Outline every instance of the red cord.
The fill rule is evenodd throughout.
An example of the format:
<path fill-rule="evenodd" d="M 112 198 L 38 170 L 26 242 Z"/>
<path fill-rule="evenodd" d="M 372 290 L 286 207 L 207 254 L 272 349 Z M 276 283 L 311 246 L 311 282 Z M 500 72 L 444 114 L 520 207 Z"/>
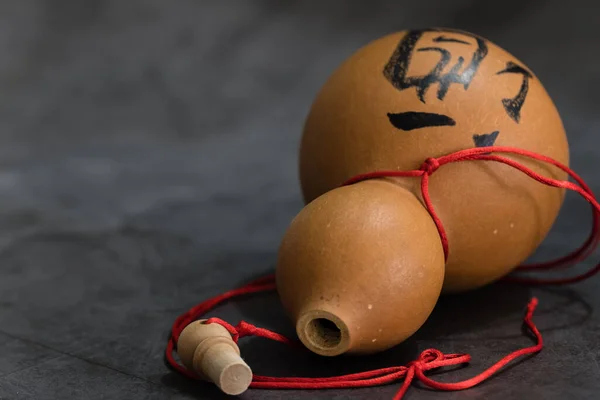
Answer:
<path fill-rule="evenodd" d="M 425 376 L 425 372 L 433 369 L 470 363 L 471 357 L 467 354 L 445 354 L 435 349 L 429 349 L 422 352 L 418 359 L 405 366 L 390 367 L 353 374 L 322 378 L 273 377 L 254 375 L 250 387 L 262 389 L 324 389 L 369 387 L 390 384 L 403 379 L 403 384 L 393 399 L 401 400 L 415 378 L 433 389 L 446 390 L 461 390 L 472 387 L 487 379 L 507 364 L 519 357 L 538 352 L 543 348 L 542 336 L 532 320 L 533 314 L 538 302 L 535 297 L 530 301 L 524 321 L 529 330 L 535 337 L 537 344 L 512 352 L 475 377 L 455 383 L 444 383 L 433 380 Z M 220 304 L 232 298 L 263 291 L 275 290 L 275 280 L 273 274 L 256 281 L 203 302 L 179 317 L 174 323 L 166 351 L 166 358 L 169 365 L 179 372 L 193 379 L 199 379 L 196 375 L 182 366 L 176 361 L 173 353 L 181 331 L 189 324 Z M 245 336 L 257 336 L 292 345 L 299 344 L 277 333 L 241 321 L 236 327 L 218 318 L 210 318 L 205 323 L 217 323 L 225 327 L 231 334 L 235 343 Z"/>
<path fill-rule="evenodd" d="M 482 160 L 502 163 L 519 170 L 540 183 L 577 192 L 591 204 L 593 209 L 592 233 L 582 246 L 566 256 L 551 262 L 518 267 L 523 271 L 541 271 L 569 267 L 589 256 L 600 241 L 600 206 L 591 190 L 579 176 L 566 166 L 548 157 L 517 148 L 493 146 L 463 150 L 441 157 L 427 159 L 418 171 L 378 171 L 357 176 L 343 183 L 348 185 L 369 179 L 387 177 L 421 177 L 421 190 L 424 203 L 437 227 L 446 259 L 449 253 L 449 244 L 442 222 L 435 212 L 429 193 L 429 176 L 442 166 L 454 162 Z M 385 368 L 353 374 L 324 378 L 271 377 L 254 375 L 250 387 L 268 389 L 322 389 L 367 387 L 388 384 L 405 379 L 394 400 L 402 398 L 415 378 L 430 388 L 447 391 L 468 389 L 487 379 L 516 358 L 539 352 L 543 347 L 542 336 L 531 319 L 538 302 L 534 297 L 528 305 L 524 323 L 537 340 L 535 345 L 512 352 L 481 373 L 469 379 L 453 383 L 444 383 L 433 380 L 425 376 L 425 372 L 437 368 L 468 363 L 472 358 L 467 354 L 446 354 L 434 349 L 424 350 L 418 359 L 405 366 Z M 166 358 L 169 365 L 179 372 L 191 378 L 197 379 L 196 375 L 179 364 L 173 356 L 180 333 L 187 325 L 227 300 L 252 293 L 275 290 L 275 275 L 269 275 L 239 288 L 224 293 L 197 305 L 177 318 L 173 325 L 166 350 Z M 241 321 L 236 327 L 218 318 L 210 318 L 205 322 L 222 324 L 232 335 L 234 342 L 245 336 L 257 336 L 288 344 L 299 344 L 279 334 Z M 564 180 L 558 180 L 546 177 L 507 157 L 489 154 L 492 152 L 516 154 L 550 164 L 566 172 L 577 184 Z M 546 279 L 510 276 L 504 280 L 533 284 L 564 284 L 577 282 L 588 278 L 600 271 L 600 263 L 586 272 L 569 278 Z"/>

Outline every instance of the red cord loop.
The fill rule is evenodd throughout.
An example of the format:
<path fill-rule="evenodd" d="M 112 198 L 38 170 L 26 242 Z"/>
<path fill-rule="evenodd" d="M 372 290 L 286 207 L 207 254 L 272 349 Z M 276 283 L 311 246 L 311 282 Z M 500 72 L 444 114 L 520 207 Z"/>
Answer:
<path fill-rule="evenodd" d="M 234 326 L 219 318 L 213 318 L 206 319 L 205 324 L 216 323 L 227 329 L 232 336 L 233 341 L 237 343 L 242 337 L 252 336 L 261 337 L 280 342 L 292 345 L 293 342 L 284 336 L 266 329 L 257 327 L 244 321 L 240 321 L 238 325 Z"/>
<path fill-rule="evenodd" d="M 477 160 L 503 163 L 516 169 L 543 184 L 576 192 L 591 204 L 593 210 L 592 229 L 590 236 L 582 246 L 566 256 L 550 262 L 518 267 L 521 271 L 546 271 L 571 266 L 589 256 L 600 242 L 600 206 L 592 191 L 578 175 L 566 166 L 548 157 L 517 148 L 493 146 L 481 148 L 467 149 L 437 158 L 428 158 L 417 171 L 379 171 L 358 175 L 343 183 L 348 185 L 369 179 L 387 177 L 420 177 L 423 201 L 438 230 L 446 259 L 448 255 L 448 241 L 442 221 L 436 214 L 429 193 L 429 178 L 440 166 L 454 162 L 473 161 Z M 255 375 L 250 387 L 269 389 L 321 389 L 365 387 L 388 384 L 405 379 L 394 400 L 402 398 L 415 378 L 427 386 L 439 390 L 463 390 L 474 386 L 489 378 L 512 361 L 520 357 L 541 351 L 543 347 L 542 336 L 532 320 L 538 301 L 534 297 L 528 305 L 524 321 L 529 331 L 536 339 L 535 345 L 512 352 L 481 373 L 469 379 L 453 383 L 439 382 L 425 376 L 425 372 L 433 369 L 467 363 L 472 359 L 468 354 L 445 354 L 435 348 L 423 351 L 418 359 L 405 366 L 390 367 L 347 375 L 324 378 L 271 377 Z M 269 275 L 241 287 L 222 294 L 197 305 L 177 318 L 173 325 L 166 350 L 166 359 L 169 365 L 183 375 L 197 379 L 197 376 L 180 365 L 175 359 L 173 354 L 181 331 L 189 324 L 219 305 L 233 298 L 254 293 L 276 290 L 274 275 Z M 209 318 L 206 323 L 221 323 L 232 335 L 234 342 L 245 336 L 257 336 L 288 344 L 297 344 L 282 335 L 241 321 L 236 327 L 218 318 Z M 515 154 L 555 166 L 568 174 L 577 183 L 545 177 L 522 164 L 509 158 L 492 154 L 492 152 Z M 600 272 L 600 262 L 594 267 L 584 273 L 569 278 L 545 279 L 525 277 L 507 277 L 508 280 L 532 284 L 564 284 L 582 281 Z"/>
<path fill-rule="evenodd" d="M 232 336 L 232 340 L 237 344 L 241 336 L 238 329 L 232 325 L 223 320 L 219 318 L 213 318 L 215 317 L 207 319 L 204 323 L 206 324 L 210 324 L 215 323 L 220 325 L 224 327 L 231 335 Z"/>
<path fill-rule="evenodd" d="M 445 390 L 461 390 L 474 386 L 487 379 L 513 360 L 524 355 L 539 352 L 543 346 L 542 337 L 532 321 L 533 313 L 537 304 L 537 298 L 530 301 L 524 320 L 529 329 L 535 336 L 537 343 L 533 346 L 518 350 L 508 355 L 475 377 L 455 383 L 444 383 L 433 380 L 424 375 L 428 371 L 444 367 L 463 365 L 470 362 L 472 358 L 467 354 L 445 354 L 435 349 L 428 349 L 422 352 L 418 359 L 405 366 L 397 366 L 345 375 L 323 378 L 273 377 L 254 375 L 250 387 L 258 389 L 325 389 L 370 387 L 389 384 L 403 380 L 403 384 L 395 395 L 394 400 L 401 400 L 415 378 L 432 389 Z M 234 326 L 218 318 L 210 318 L 204 323 L 216 323 L 222 325 L 229 331 L 236 342 L 241 338 L 249 336 L 258 336 L 288 344 L 296 343 L 275 332 L 252 325 L 243 321 Z M 176 347 L 176 341 L 174 337 L 178 336 L 183 327 L 177 319 L 172 329 L 172 334 L 166 348 L 166 360 L 171 367 L 182 374 L 193 379 L 199 379 L 194 373 L 186 369 L 175 360 L 173 353 Z M 228 298 L 242 296 L 254 292 L 255 283 L 251 283 L 235 290 L 235 294 Z M 222 296 L 221 298 L 209 300 L 199 306 L 207 312 L 206 303 L 212 308 L 228 300 Z M 187 313 L 182 316 L 186 320 L 191 318 Z"/>

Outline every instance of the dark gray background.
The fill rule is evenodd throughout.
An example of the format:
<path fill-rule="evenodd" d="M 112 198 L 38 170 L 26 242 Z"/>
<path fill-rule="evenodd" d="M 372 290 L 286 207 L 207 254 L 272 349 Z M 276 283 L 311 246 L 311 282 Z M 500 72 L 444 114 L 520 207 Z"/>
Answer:
<path fill-rule="evenodd" d="M 508 49 L 530 67 L 544 83 L 562 113 L 572 147 L 572 166 L 599 192 L 598 149 L 600 72 L 598 10 L 588 8 L 594 2 L 562 1 L 302 1 L 21 0 L 0 2 L 0 399 L 222 399 L 215 388 L 182 379 L 162 364 L 168 329 L 176 315 L 201 300 L 272 269 L 282 232 L 302 205 L 297 177 L 297 146 L 304 117 L 319 86 L 343 59 L 368 41 L 393 31 L 416 27 L 447 26 L 475 32 Z M 470 391 L 447 393 L 412 387 L 407 399 L 596 399 L 600 390 L 600 324 L 598 278 L 566 289 L 534 289 L 497 285 L 466 295 L 444 298 L 427 324 L 414 338 L 383 355 L 359 359 L 325 359 L 255 338 L 243 342 L 242 351 L 256 373 L 327 375 L 409 362 L 428 346 L 447 352 L 470 352 L 474 358 L 470 367 L 437 376 L 446 382 L 469 377 L 508 352 L 532 342 L 519 330 L 524 307 L 532 294 L 541 297 L 536 320 L 546 339 L 546 350 Z M 589 209 L 570 195 L 560 218 L 538 255 L 545 258 L 565 253 L 585 238 L 590 221 Z M 234 323 L 241 318 L 292 335 L 293 331 L 273 294 L 228 304 L 216 314 Z M 379 388 L 331 391 L 248 391 L 242 399 L 390 399 L 399 384 Z"/>

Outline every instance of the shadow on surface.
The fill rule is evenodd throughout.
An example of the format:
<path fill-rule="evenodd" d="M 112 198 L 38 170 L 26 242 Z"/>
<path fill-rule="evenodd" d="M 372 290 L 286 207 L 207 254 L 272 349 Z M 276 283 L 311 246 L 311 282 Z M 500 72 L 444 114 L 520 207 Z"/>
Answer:
<path fill-rule="evenodd" d="M 536 313 L 537 319 L 544 320 L 538 326 L 543 333 L 566 329 L 583 325 L 592 317 L 594 310 L 592 306 L 582 298 L 578 292 L 567 287 L 540 287 L 535 289 L 540 292 L 540 305 Z"/>
<path fill-rule="evenodd" d="M 418 340 L 453 341 L 469 341 L 487 339 L 508 339 L 522 337 L 523 333 L 517 332 L 517 328 L 521 326 L 527 306 L 532 297 L 538 297 L 539 303 L 534 315 L 534 321 L 543 334 L 584 324 L 593 315 L 593 308 L 577 292 L 566 287 L 532 287 L 509 283 L 499 282 L 477 290 L 460 294 L 443 295 L 428 320 L 415 336 Z"/>
<path fill-rule="evenodd" d="M 476 290 L 458 294 L 445 294 L 441 296 L 434 310 L 426 322 L 416 335 L 419 339 L 434 340 L 443 340 L 444 337 L 471 332 L 517 315 L 520 320 L 531 297 L 530 289 L 524 286 L 496 283 Z"/>

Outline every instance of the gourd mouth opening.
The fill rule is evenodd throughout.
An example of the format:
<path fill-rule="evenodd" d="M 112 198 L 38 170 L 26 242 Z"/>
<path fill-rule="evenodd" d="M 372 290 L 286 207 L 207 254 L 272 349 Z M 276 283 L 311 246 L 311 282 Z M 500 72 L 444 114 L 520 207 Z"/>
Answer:
<path fill-rule="evenodd" d="M 301 341 L 308 349 L 317 354 L 327 356 L 336 356 L 344 353 L 350 349 L 350 337 L 348 328 L 345 322 L 335 314 L 322 310 L 313 310 L 302 314 L 298 319 L 296 327 L 297 333 Z"/>
<path fill-rule="evenodd" d="M 325 318 L 316 318 L 309 322 L 306 327 L 306 335 L 308 340 L 316 347 L 327 349 L 332 349 L 340 345 L 342 334 L 340 328 L 332 321 Z"/>

